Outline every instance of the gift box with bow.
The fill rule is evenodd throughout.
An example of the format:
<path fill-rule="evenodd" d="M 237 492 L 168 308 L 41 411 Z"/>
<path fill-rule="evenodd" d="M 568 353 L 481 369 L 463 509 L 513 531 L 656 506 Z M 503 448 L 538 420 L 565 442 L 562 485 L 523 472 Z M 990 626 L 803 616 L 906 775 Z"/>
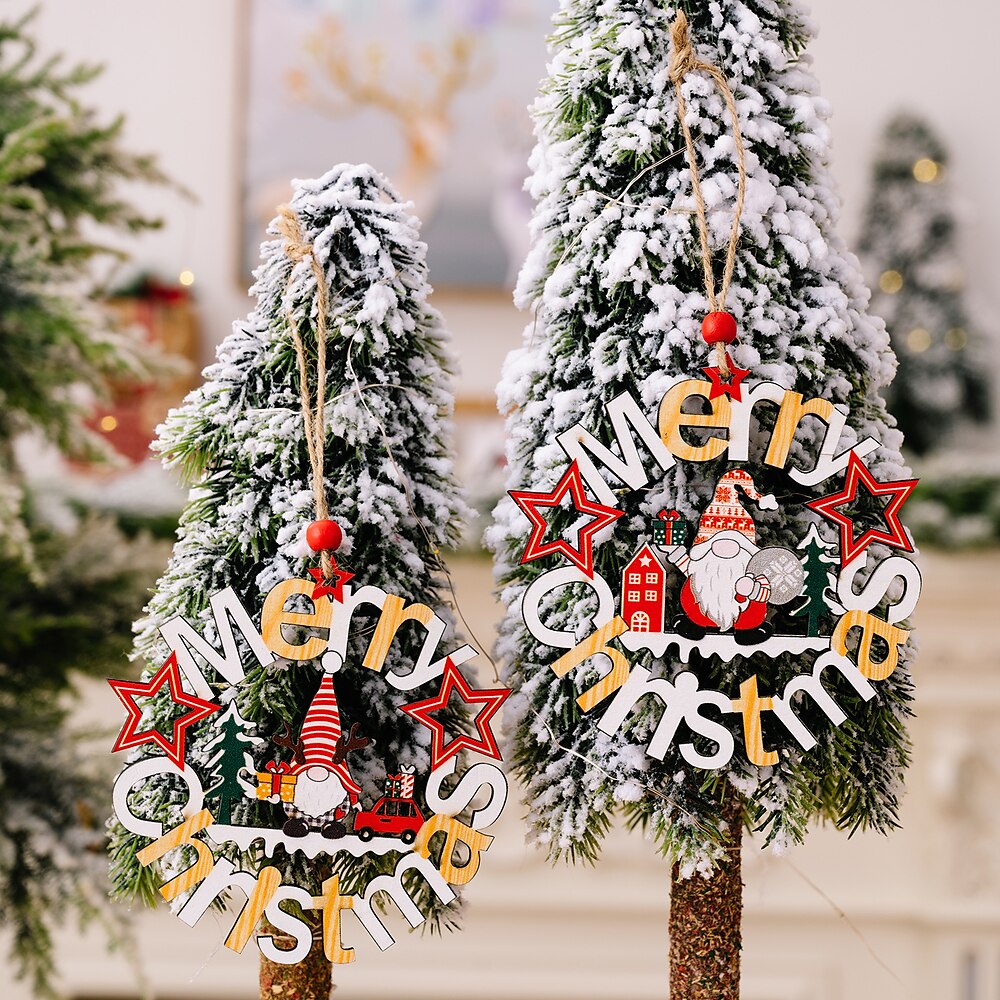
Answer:
<path fill-rule="evenodd" d="M 685 545 L 687 541 L 689 522 L 681 517 L 680 513 L 675 510 L 661 510 L 652 522 L 653 540 L 655 544 L 665 546 Z"/>
<path fill-rule="evenodd" d="M 290 764 L 283 762 L 268 761 L 265 765 L 265 770 L 256 772 L 258 783 L 256 791 L 257 799 L 266 799 L 273 795 L 279 795 L 282 802 L 293 802 L 294 794 L 297 777 L 290 773 Z"/>

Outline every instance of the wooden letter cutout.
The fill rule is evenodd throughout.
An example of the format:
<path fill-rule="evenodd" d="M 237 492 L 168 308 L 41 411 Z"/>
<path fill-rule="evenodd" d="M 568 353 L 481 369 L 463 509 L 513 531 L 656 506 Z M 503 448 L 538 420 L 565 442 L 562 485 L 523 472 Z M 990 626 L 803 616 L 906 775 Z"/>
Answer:
<path fill-rule="evenodd" d="M 754 674 L 740 684 L 740 698 L 732 700 L 732 711 L 742 714 L 743 720 L 745 749 L 749 761 L 758 766 L 773 766 L 779 762 L 779 754 L 775 751 L 767 751 L 764 746 L 762 732 L 761 712 L 773 710 L 772 697 L 761 698 L 758 694 L 757 674 Z"/>
<path fill-rule="evenodd" d="M 470 823 L 472 829 L 479 830 L 489 827 L 500 818 L 508 796 L 508 784 L 504 773 L 494 765 L 483 762 L 477 763 L 463 773 L 457 784 L 446 798 L 442 798 L 440 792 L 444 779 L 454 774 L 458 763 L 457 757 L 452 756 L 431 773 L 425 789 L 425 797 L 428 805 L 434 812 L 444 816 L 454 816 L 467 809 L 481 789 L 489 787 L 490 797 L 487 803 L 473 811 Z"/>
<path fill-rule="evenodd" d="M 414 852 L 425 858 L 429 857 L 430 851 L 429 842 L 435 834 L 442 831 L 446 832 L 446 840 L 441 855 L 439 866 L 441 876 L 449 883 L 455 885 L 465 885 L 473 879 L 479 869 L 482 853 L 488 850 L 494 838 L 474 830 L 452 817 L 437 814 L 422 825 L 414 845 Z M 465 865 L 455 865 L 453 859 L 453 853 L 458 844 L 464 844 L 470 850 L 470 859 Z"/>
<path fill-rule="evenodd" d="M 614 492 L 600 473 L 590 455 L 607 468 L 613 476 L 635 491 L 649 484 L 649 477 L 638 449 L 635 436 L 641 440 L 661 469 L 665 471 L 675 464 L 669 451 L 633 396 L 626 392 L 612 399 L 605 407 L 622 458 L 598 441 L 578 423 L 556 436 L 556 441 L 571 461 L 576 460 L 582 478 L 600 503 L 613 507 L 617 507 L 617 499 Z"/>
<path fill-rule="evenodd" d="M 628 631 L 628 625 L 617 615 L 612 621 L 597 630 L 552 664 L 551 668 L 558 677 L 562 677 L 592 656 L 604 654 L 611 662 L 613 669 L 596 684 L 576 699 L 583 712 L 588 712 L 623 685 L 628 679 L 630 667 L 628 660 L 622 652 L 607 645 L 613 639 Z"/>
<path fill-rule="evenodd" d="M 234 864 L 228 858 L 221 858 L 178 913 L 179 918 L 192 928 L 208 910 L 218 895 L 232 888 L 238 888 L 246 894 L 247 900 L 225 941 L 225 946 L 237 952 L 242 952 L 254 931 L 281 882 L 280 872 L 272 866 L 263 867 L 256 878 L 251 872 L 237 871 Z"/>
<path fill-rule="evenodd" d="M 423 612 L 424 605 L 415 604 L 403 611 L 404 600 L 377 587 L 367 585 L 353 592 L 349 586 L 344 587 L 344 600 L 334 606 L 329 647 L 346 659 L 350 627 L 355 610 L 362 604 L 374 605 L 380 612 L 380 617 L 365 657 L 365 665 L 372 669 L 381 669 L 387 652 L 399 626 L 406 620 L 418 621 L 427 630 L 419 654 L 411 672 L 401 675 L 389 670 L 385 675 L 386 682 L 396 690 L 409 691 L 441 676 L 447 659 L 459 666 L 478 655 L 474 648 L 466 644 L 434 660 L 447 628 L 445 621 L 432 612 L 428 615 Z"/>
<path fill-rule="evenodd" d="M 902 580 L 904 585 L 903 593 L 898 601 L 888 606 L 886 618 L 891 625 L 910 617 L 915 607 L 921 591 L 921 576 L 914 562 L 900 556 L 889 557 L 875 567 L 861 591 L 856 593 L 853 588 L 854 581 L 859 573 L 866 567 L 868 552 L 861 553 L 842 570 L 837 582 L 837 596 L 844 611 L 871 611 L 887 596 L 891 584 L 897 579 Z"/>
<path fill-rule="evenodd" d="M 322 883 L 323 896 L 313 897 L 314 906 L 323 910 L 323 942 L 325 958 L 333 964 L 346 964 L 356 961 L 355 949 L 342 946 L 340 912 L 345 909 L 353 909 L 354 897 L 339 895 L 339 876 L 334 875 Z"/>
<path fill-rule="evenodd" d="M 723 395 L 710 400 L 711 382 L 689 378 L 672 387 L 662 398 L 659 411 L 659 433 L 668 450 L 678 459 L 700 463 L 721 457 L 729 445 L 728 439 L 714 436 L 701 446 L 690 445 L 681 434 L 681 427 L 729 428 L 732 416 L 732 407 L 729 398 Z M 683 404 L 688 397 L 701 397 L 711 404 L 711 412 L 706 415 L 682 412 Z"/>
<path fill-rule="evenodd" d="M 169 648 L 176 653 L 179 667 L 198 697 L 211 701 L 214 695 L 208 682 L 194 657 L 195 653 L 232 685 L 240 683 L 246 676 L 233 628 L 234 623 L 261 665 L 265 666 L 273 661 L 273 657 L 233 589 L 225 588 L 210 597 L 210 607 L 214 616 L 216 631 L 222 646 L 221 654 L 181 616 L 175 616 L 158 629 Z"/>
<path fill-rule="evenodd" d="M 731 711 L 730 699 L 718 691 L 700 690 L 698 678 L 690 671 L 683 672 L 672 683 L 662 678 L 652 678 L 647 668 L 635 666 L 601 719 L 598 729 L 613 736 L 621 727 L 629 713 L 642 697 L 652 694 L 660 700 L 665 708 L 647 748 L 647 754 L 662 761 L 676 734 L 682 720 L 696 733 L 716 743 L 719 750 L 709 755 L 701 754 L 692 743 L 682 744 L 679 749 L 683 758 L 694 766 L 710 769 L 724 767 L 733 756 L 734 742 L 731 732 L 723 725 L 700 714 L 702 705 L 715 705 L 722 713 Z"/>
<path fill-rule="evenodd" d="M 207 877 L 214 869 L 214 860 L 210 848 L 202 841 L 193 839 L 194 834 L 205 829 L 214 823 L 214 818 L 208 809 L 202 809 L 198 812 L 137 853 L 137 860 L 145 867 L 158 860 L 175 848 L 182 846 L 194 847 L 198 856 L 196 863 L 161 886 L 159 891 L 165 900 L 171 901 Z"/>
<path fill-rule="evenodd" d="M 285 611 L 285 604 L 291 598 L 299 594 L 310 600 L 317 583 L 313 580 L 289 579 L 281 582 L 271 589 L 264 602 L 261 618 L 261 634 L 268 649 L 274 654 L 285 659 L 303 661 L 314 659 L 322 655 L 329 645 L 329 636 L 333 615 L 333 606 L 330 600 L 323 598 L 313 602 L 314 610 L 308 613 Z M 327 637 L 310 636 L 304 643 L 292 644 L 285 639 L 282 629 L 284 625 L 306 628 L 322 629 L 327 631 Z"/>
<path fill-rule="evenodd" d="M 875 690 L 849 658 L 843 655 L 828 651 L 816 660 L 811 673 L 801 674 L 789 680 L 782 696 L 773 698 L 771 710 L 805 751 L 813 749 L 817 744 L 815 737 L 801 721 L 792 707 L 792 699 L 799 692 L 807 693 L 836 727 L 848 719 L 840 706 L 835 702 L 822 683 L 822 672 L 829 667 L 835 667 L 850 683 L 861 697 L 867 701 L 874 697 Z"/>
<path fill-rule="evenodd" d="M 854 610 L 846 613 L 839 621 L 831 639 L 831 649 L 841 655 L 846 656 L 848 652 L 847 637 L 852 628 L 859 627 L 863 630 L 857 652 L 857 668 L 867 679 L 878 681 L 885 680 L 894 672 L 898 664 L 898 656 L 899 646 L 905 643 L 909 635 L 909 631 L 890 624 L 874 615 L 860 610 Z M 875 636 L 879 636 L 886 642 L 888 649 L 886 657 L 880 661 L 872 661 L 871 656 L 872 641 Z"/>
<path fill-rule="evenodd" d="M 417 603 L 406 606 L 406 602 L 400 597 L 391 594 L 386 596 L 378 621 L 363 662 L 364 667 L 376 671 L 380 671 L 398 630 L 406 621 L 416 621 L 427 629 L 436 616 L 429 606 Z"/>
<path fill-rule="evenodd" d="M 136 816 L 129 807 L 128 800 L 133 789 L 141 782 L 154 775 L 178 776 L 178 772 L 172 762 L 162 755 L 145 758 L 124 768 L 115 781 L 113 792 L 113 807 L 115 815 L 124 828 L 135 834 L 155 839 L 163 835 L 163 824 Z M 184 770 L 180 775 L 188 786 L 188 801 L 181 806 L 186 812 L 194 813 L 202 811 L 204 800 L 203 788 L 197 774 L 189 764 L 185 764 Z"/>
<path fill-rule="evenodd" d="M 521 608 L 522 616 L 529 631 L 534 638 L 555 648 L 572 649 L 576 644 L 575 634 L 571 631 L 556 631 L 543 624 L 539 618 L 540 602 L 553 590 L 574 584 L 583 584 L 594 590 L 598 599 L 598 608 L 592 620 L 592 626 L 596 628 L 605 625 L 614 617 L 615 600 L 613 592 L 603 577 L 596 572 L 591 579 L 577 566 L 567 566 L 545 572 L 531 583 L 522 595 Z"/>
<path fill-rule="evenodd" d="M 786 389 L 782 399 L 773 430 L 768 450 L 764 459 L 765 464 L 783 469 L 788 459 L 788 455 L 799 423 L 808 415 L 816 416 L 829 425 L 835 412 L 834 404 L 822 398 L 813 398 L 804 403 L 802 394 Z"/>
<path fill-rule="evenodd" d="M 455 899 L 455 894 L 430 860 L 415 853 L 409 853 L 401 858 L 393 874 L 378 876 L 369 883 L 364 896 L 355 896 L 353 911 L 380 949 L 384 951 L 394 944 L 394 939 L 373 907 L 372 901 L 379 892 L 387 892 L 413 929 L 417 927 L 426 919 L 402 885 L 402 875 L 409 870 L 416 870 L 425 878 L 441 902 L 447 905 Z"/>
<path fill-rule="evenodd" d="M 271 935 L 259 935 L 257 939 L 258 948 L 265 958 L 277 964 L 289 965 L 301 963 L 308 955 L 313 946 L 312 929 L 305 921 L 286 912 L 281 906 L 282 902 L 291 901 L 297 902 L 304 911 L 312 910 L 312 898 L 304 889 L 294 886 L 279 886 L 265 910 L 265 915 L 269 923 L 295 940 L 293 948 L 283 949 L 277 947 Z"/>

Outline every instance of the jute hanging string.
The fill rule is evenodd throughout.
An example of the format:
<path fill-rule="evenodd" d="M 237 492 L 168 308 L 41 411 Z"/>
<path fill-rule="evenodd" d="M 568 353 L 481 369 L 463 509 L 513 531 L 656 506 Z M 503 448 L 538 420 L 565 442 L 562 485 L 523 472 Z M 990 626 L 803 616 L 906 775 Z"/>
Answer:
<path fill-rule="evenodd" d="M 672 53 L 668 72 L 677 96 L 678 116 L 685 143 L 688 164 L 690 169 L 700 238 L 706 293 L 713 313 L 723 311 L 734 271 L 741 219 L 745 200 L 746 180 L 745 151 L 734 97 L 726 79 L 718 67 L 697 57 L 692 46 L 686 14 L 680 10 L 671 25 Z M 729 244 L 721 285 L 717 297 L 712 254 L 709 241 L 706 205 L 702 191 L 696 153 L 690 129 L 686 120 L 687 107 L 682 85 L 687 73 L 701 71 L 709 75 L 722 93 L 731 119 L 738 174 L 738 190 Z M 716 343 L 716 364 L 724 378 L 730 376 L 725 343 Z"/>
<path fill-rule="evenodd" d="M 279 206 L 276 224 L 278 232 L 285 239 L 284 252 L 296 264 L 308 258 L 316 281 L 316 330 L 317 350 L 315 403 L 310 396 L 307 358 L 301 335 L 290 305 L 286 314 L 295 349 L 300 382 L 300 398 L 307 446 L 310 463 L 317 520 L 326 520 L 329 515 L 325 486 L 324 466 L 325 452 L 325 420 L 327 328 L 326 323 L 328 300 L 326 277 L 314 253 L 313 244 L 306 242 L 297 216 L 289 205 Z M 331 578 L 333 565 L 329 551 L 321 551 L 320 556 L 324 578 Z"/>

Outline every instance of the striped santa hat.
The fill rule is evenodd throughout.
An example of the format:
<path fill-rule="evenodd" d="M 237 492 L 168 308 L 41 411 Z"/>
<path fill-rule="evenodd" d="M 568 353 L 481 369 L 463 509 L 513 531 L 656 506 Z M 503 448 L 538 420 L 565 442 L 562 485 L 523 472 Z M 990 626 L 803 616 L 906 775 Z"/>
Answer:
<path fill-rule="evenodd" d="M 307 711 L 300 734 L 304 747 L 304 763 L 294 766 L 293 773 L 298 775 L 311 766 L 323 766 L 337 774 L 348 794 L 352 805 L 357 801 L 362 789 L 352 778 L 346 761 L 333 765 L 333 756 L 342 733 L 338 703 L 331 672 L 324 672 L 319 688 Z"/>
<path fill-rule="evenodd" d="M 740 489 L 762 509 L 769 510 L 777 509 L 777 500 L 772 494 L 764 495 L 759 493 L 750 474 L 741 469 L 732 469 L 718 481 L 713 498 L 700 518 L 698 532 L 694 544 L 704 542 L 720 531 L 733 530 L 740 532 L 752 542 L 756 543 L 756 532 L 753 519 L 744 506 L 739 494 Z"/>

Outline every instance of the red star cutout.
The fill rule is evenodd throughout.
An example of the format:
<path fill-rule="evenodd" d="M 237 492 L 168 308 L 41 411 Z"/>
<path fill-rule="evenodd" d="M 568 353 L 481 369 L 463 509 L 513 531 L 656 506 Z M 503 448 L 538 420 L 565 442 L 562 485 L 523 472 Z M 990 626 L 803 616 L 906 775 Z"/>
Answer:
<path fill-rule="evenodd" d="M 532 532 L 521 559 L 522 564 L 556 553 L 562 554 L 583 571 L 589 578 L 593 578 L 593 539 L 595 534 L 624 516 L 624 512 L 588 499 L 578 465 L 575 459 L 553 491 L 548 493 L 519 490 L 509 491 L 509 495 L 533 524 Z M 594 520 L 578 530 L 578 548 L 574 548 L 562 538 L 541 544 L 549 525 L 537 508 L 542 507 L 554 508 L 559 506 L 567 493 L 571 495 L 575 509 L 581 513 L 594 515 Z"/>
<path fill-rule="evenodd" d="M 490 723 L 492 719 L 511 692 L 507 689 L 474 690 L 449 657 L 445 663 L 441 690 L 436 697 L 402 706 L 400 710 L 416 719 L 432 731 L 432 771 L 463 749 L 468 749 L 498 760 L 502 759 Z M 465 703 L 485 705 L 476 715 L 475 722 L 480 739 L 474 739 L 463 732 L 445 745 L 444 727 L 442 723 L 431 717 L 431 713 L 447 708 L 452 692 L 457 690 Z"/>
<path fill-rule="evenodd" d="M 730 372 L 729 377 L 724 379 L 720 367 L 706 367 L 702 369 L 711 381 L 712 385 L 709 395 L 710 400 L 725 395 L 735 401 L 742 401 L 741 384 L 749 373 L 750 369 L 742 369 L 735 365 L 727 351 L 725 360 Z"/>
<path fill-rule="evenodd" d="M 183 689 L 176 653 L 172 652 L 164 664 L 147 683 L 109 679 L 109 684 L 128 712 L 128 717 L 113 747 L 113 751 L 132 748 L 151 742 L 159 747 L 181 771 L 184 767 L 185 736 L 187 728 L 219 710 L 219 705 L 188 694 Z M 171 699 L 174 703 L 192 709 L 173 720 L 173 737 L 172 741 L 156 730 L 136 731 L 142 719 L 142 711 L 134 700 L 138 697 L 149 698 L 157 694 L 164 684 L 168 685 Z"/>
<path fill-rule="evenodd" d="M 806 505 L 839 526 L 841 535 L 841 563 L 844 567 L 874 542 L 880 542 L 905 551 L 914 551 L 899 519 L 899 511 L 917 484 L 917 479 L 881 483 L 875 480 L 860 458 L 852 451 L 849 458 L 844 487 L 841 491 L 809 502 Z M 877 497 L 885 496 L 891 498 L 883 510 L 883 517 L 889 531 L 867 529 L 855 540 L 853 519 L 838 508 L 855 501 L 859 484 L 863 484 L 867 491 Z"/>
<path fill-rule="evenodd" d="M 339 569 L 335 560 L 331 559 L 331 583 L 325 579 L 321 568 L 310 568 L 309 573 L 317 581 L 317 585 L 314 589 L 311 596 L 314 601 L 323 596 L 329 596 L 331 601 L 342 603 L 344 598 L 343 587 L 348 581 L 354 578 L 355 574 Z"/>

